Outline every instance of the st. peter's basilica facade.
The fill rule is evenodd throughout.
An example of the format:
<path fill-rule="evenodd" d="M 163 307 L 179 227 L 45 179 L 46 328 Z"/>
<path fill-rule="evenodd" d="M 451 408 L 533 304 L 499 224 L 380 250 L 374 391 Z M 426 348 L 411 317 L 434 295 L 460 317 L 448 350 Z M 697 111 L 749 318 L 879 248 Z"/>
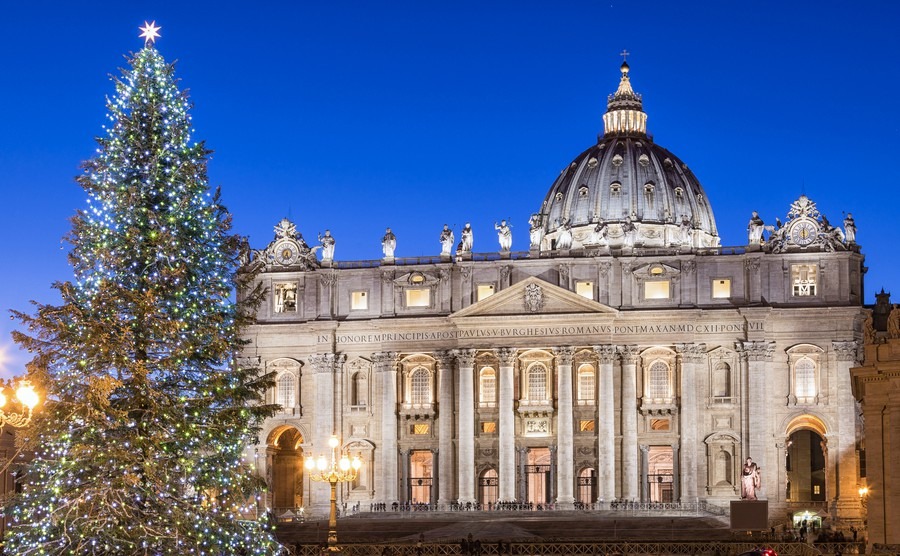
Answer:
<path fill-rule="evenodd" d="M 803 195 L 770 227 L 753 212 L 746 246 L 722 247 L 708 197 L 687 165 L 648 136 L 641 98 L 631 87 L 626 63 L 618 89 L 609 99 L 603 135 L 563 170 L 530 220 L 530 252 L 510 252 L 506 222 L 496 225 L 500 251 L 478 252 L 467 230 L 444 230 L 441 255 L 395 259 L 393 233 L 386 231 L 381 261 L 335 261 L 333 238 L 327 234 L 311 248 L 290 220 L 279 222 L 274 242 L 252 253 L 268 298 L 248 336 L 247 358 L 275 376 L 268 401 L 282 407 L 266 424 L 255 450 L 256 464 L 271 484 L 265 505 L 276 513 L 325 508 L 328 492 L 305 476 L 303 457 L 327 451 L 330 436 L 339 436 L 341 449 L 363 458 L 360 477 L 342 488 L 342 502 L 367 510 L 375 504 L 492 507 L 499 501 L 554 507 L 606 507 L 617 501 L 699 504 L 724 508 L 741 496 L 741 473 L 748 456 L 761 468 L 758 497 L 767 500 L 773 522 L 807 511 L 848 527 L 862 523 L 859 489 L 864 482 L 857 406 L 850 389 L 850 368 L 856 366 L 867 313 L 862 307 L 864 266 L 851 216 L 837 228 Z"/>

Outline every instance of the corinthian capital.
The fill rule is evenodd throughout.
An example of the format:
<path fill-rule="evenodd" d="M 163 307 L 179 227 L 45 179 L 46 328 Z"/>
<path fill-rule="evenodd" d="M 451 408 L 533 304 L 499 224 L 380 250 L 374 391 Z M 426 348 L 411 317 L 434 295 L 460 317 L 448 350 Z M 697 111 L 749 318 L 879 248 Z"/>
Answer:
<path fill-rule="evenodd" d="M 326 353 L 324 354 L 315 354 L 310 356 L 309 360 L 313 367 L 313 371 L 315 374 L 324 373 L 333 373 L 335 369 L 336 357 L 344 357 L 331 353 Z M 342 364 L 343 359 L 339 360 Z"/>
<path fill-rule="evenodd" d="M 554 349 L 557 359 L 557 363 L 560 365 L 571 365 L 573 361 L 575 353 L 575 348 L 570 346 L 555 347 Z"/>
<path fill-rule="evenodd" d="M 771 361 L 774 351 L 775 345 L 775 341 L 742 341 L 737 346 L 744 356 L 750 361 Z"/>
<path fill-rule="evenodd" d="M 397 352 L 378 352 L 372 354 L 372 359 L 374 366 L 376 372 L 383 372 L 395 370 L 395 366 L 397 362 L 398 356 Z"/>
<path fill-rule="evenodd" d="M 689 344 L 676 344 L 676 351 L 681 355 L 684 362 L 695 363 L 699 363 L 705 360 L 707 352 L 705 343 L 693 343 Z"/>
<path fill-rule="evenodd" d="M 634 345 L 627 345 L 623 346 L 617 346 L 617 350 L 620 357 L 625 364 L 635 364 L 639 357 L 639 351 L 638 346 Z"/>
<path fill-rule="evenodd" d="M 456 349 L 451 352 L 456 358 L 460 368 L 473 368 L 475 358 L 476 350 L 472 349 Z"/>
<path fill-rule="evenodd" d="M 500 366 L 510 366 L 514 364 L 516 360 L 517 353 L 516 349 L 512 348 L 499 348 L 496 350 L 496 354 L 500 362 Z"/>
<path fill-rule="evenodd" d="M 838 361 L 846 361 L 857 362 L 859 359 L 859 347 L 857 341 L 836 341 L 831 343 Z"/>
<path fill-rule="evenodd" d="M 616 346 L 612 345 L 600 345 L 592 347 L 597 356 L 600 364 L 605 364 L 614 363 L 617 357 Z"/>

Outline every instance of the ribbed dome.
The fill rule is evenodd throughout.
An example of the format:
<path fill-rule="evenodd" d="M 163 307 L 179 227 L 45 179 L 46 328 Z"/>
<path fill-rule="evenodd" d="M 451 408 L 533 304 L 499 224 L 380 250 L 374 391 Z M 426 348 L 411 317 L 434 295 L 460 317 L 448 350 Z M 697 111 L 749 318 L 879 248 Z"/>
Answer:
<path fill-rule="evenodd" d="M 654 143 L 646 133 L 646 115 L 642 110 L 642 98 L 631 89 L 628 65 L 623 63 L 619 88 L 609 99 L 607 112 L 604 116 L 605 131 L 596 144 L 577 156 L 561 173 L 548 192 L 540 211 L 545 235 L 543 248 L 553 248 L 562 229 L 571 227 L 571 248 L 577 248 L 594 243 L 606 244 L 612 247 L 627 246 L 626 231 L 632 222 L 636 229 L 629 242 L 636 247 L 706 247 L 718 245 L 719 240 L 712 209 L 699 181 L 682 161 L 666 149 Z M 599 240 L 595 228 L 606 223 L 605 240 Z"/>

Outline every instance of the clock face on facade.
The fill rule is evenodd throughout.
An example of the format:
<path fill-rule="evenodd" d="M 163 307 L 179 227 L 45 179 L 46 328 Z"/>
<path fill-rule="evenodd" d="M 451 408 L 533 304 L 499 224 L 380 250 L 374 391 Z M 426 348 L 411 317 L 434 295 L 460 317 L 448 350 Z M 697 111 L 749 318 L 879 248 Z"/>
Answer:
<path fill-rule="evenodd" d="M 791 226 L 790 236 L 793 243 L 802 246 L 807 246 L 814 242 L 818 234 L 818 225 L 813 221 L 806 219 L 800 219 Z"/>
<path fill-rule="evenodd" d="M 275 246 L 274 251 L 276 262 L 283 265 L 290 265 L 297 261 L 298 249 L 292 242 L 284 241 Z"/>

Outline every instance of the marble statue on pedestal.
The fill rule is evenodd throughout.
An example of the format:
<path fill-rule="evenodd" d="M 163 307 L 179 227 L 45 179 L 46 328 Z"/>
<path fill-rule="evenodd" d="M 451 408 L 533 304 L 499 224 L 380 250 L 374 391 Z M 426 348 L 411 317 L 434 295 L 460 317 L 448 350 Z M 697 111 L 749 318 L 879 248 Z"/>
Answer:
<path fill-rule="evenodd" d="M 319 234 L 318 239 L 322 246 L 322 261 L 331 261 L 333 260 L 335 245 L 335 239 L 327 228 L 324 235 Z"/>
<path fill-rule="evenodd" d="M 557 249 L 562 250 L 569 250 L 572 246 L 572 241 L 573 241 L 571 220 L 566 219 L 561 222 L 560 229 L 556 245 Z"/>
<path fill-rule="evenodd" d="M 390 228 L 388 227 L 385 234 L 382 239 L 382 246 L 383 254 L 385 259 L 390 259 L 394 258 L 394 253 L 396 245 L 396 236 L 392 232 Z"/>
<path fill-rule="evenodd" d="M 507 252 L 511 250 L 512 242 L 512 236 L 511 227 L 504 218 L 499 224 L 495 223 L 495 228 L 498 234 L 498 240 L 501 252 Z"/>
<path fill-rule="evenodd" d="M 445 224 L 440 234 L 439 240 L 441 244 L 441 255 L 449 257 L 451 254 L 455 238 L 452 230 Z"/>
<path fill-rule="evenodd" d="M 458 247 L 458 252 L 462 254 L 467 254 L 472 252 L 473 246 L 473 231 L 471 227 L 470 223 L 467 222 L 461 232 L 461 240 Z"/>
<path fill-rule="evenodd" d="M 762 241 L 763 230 L 765 229 L 763 220 L 758 215 L 757 211 L 752 211 L 751 217 L 748 223 L 748 245 L 759 245 Z"/>

